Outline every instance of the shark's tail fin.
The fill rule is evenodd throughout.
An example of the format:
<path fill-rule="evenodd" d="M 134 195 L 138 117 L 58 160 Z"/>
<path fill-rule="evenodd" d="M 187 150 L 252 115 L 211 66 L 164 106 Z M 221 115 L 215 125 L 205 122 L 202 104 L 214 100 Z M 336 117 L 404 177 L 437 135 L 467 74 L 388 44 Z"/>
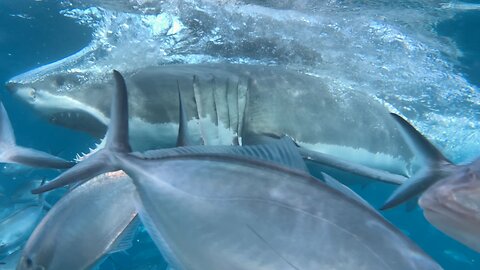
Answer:
<path fill-rule="evenodd" d="M 435 183 L 445 177 L 447 172 L 451 171 L 451 167 L 455 167 L 435 146 L 409 123 L 404 119 L 398 115 L 393 113 L 391 114 L 397 123 L 403 137 L 411 149 L 421 160 L 426 165 L 422 169 L 404 183 L 392 194 L 381 208 L 383 210 L 391 208 L 408 200 L 418 195 Z"/>
<path fill-rule="evenodd" d="M 7 113 L 2 103 L 0 101 L 0 162 L 5 163 L 14 163 L 36 167 L 40 167 L 64 169 L 72 167 L 74 163 L 41 151 L 36 150 L 19 146 L 16 143 L 14 133 Z"/>
<path fill-rule="evenodd" d="M 119 169 L 117 165 L 117 155 L 126 154 L 132 151 L 128 139 L 128 101 L 126 85 L 124 79 L 120 73 L 114 70 L 113 73 L 116 85 L 111 107 L 110 121 L 107 132 L 105 148 L 101 149 L 48 183 L 36 189 L 32 190 L 32 193 L 36 194 L 44 192 L 76 182 L 83 182 L 103 173 L 114 171 Z"/>

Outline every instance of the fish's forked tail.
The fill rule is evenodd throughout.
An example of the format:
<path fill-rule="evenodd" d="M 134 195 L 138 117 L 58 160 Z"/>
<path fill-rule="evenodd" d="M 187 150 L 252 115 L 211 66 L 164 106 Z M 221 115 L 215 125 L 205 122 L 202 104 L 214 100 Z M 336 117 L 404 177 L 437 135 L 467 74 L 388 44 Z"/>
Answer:
<path fill-rule="evenodd" d="M 418 172 L 405 182 L 398 188 L 394 192 L 380 209 L 383 210 L 394 207 L 422 193 L 432 185 L 448 176 L 457 166 L 447 159 L 441 152 L 407 121 L 397 114 L 391 113 L 398 126 L 403 137 L 416 156 L 418 156 L 424 165 Z"/>
<path fill-rule="evenodd" d="M 113 73 L 116 85 L 111 106 L 110 122 L 107 130 L 105 147 L 96 152 L 70 169 L 66 171 L 53 180 L 38 188 L 31 191 L 36 194 L 48 191 L 76 182 L 81 182 L 86 181 L 100 174 L 119 170 L 117 155 L 127 154 L 132 151 L 129 143 L 128 126 L 128 98 L 125 80 L 118 71 L 114 70 Z"/>
<path fill-rule="evenodd" d="M 12 126 L 7 113 L 3 104 L 0 101 L 0 162 L 5 163 L 13 163 L 36 167 L 63 169 L 72 167 L 75 163 L 63 159 L 41 151 L 30 148 L 22 147 L 17 145 L 16 142 Z"/>

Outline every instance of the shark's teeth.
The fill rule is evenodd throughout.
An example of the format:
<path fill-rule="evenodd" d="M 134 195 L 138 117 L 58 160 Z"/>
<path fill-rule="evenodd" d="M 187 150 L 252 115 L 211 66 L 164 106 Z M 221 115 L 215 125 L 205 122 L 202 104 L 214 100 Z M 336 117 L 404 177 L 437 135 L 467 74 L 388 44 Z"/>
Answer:
<path fill-rule="evenodd" d="M 84 160 L 101 149 L 103 149 L 105 146 L 105 139 L 101 139 L 100 143 L 95 143 L 94 149 L 89 147 L 89 151 L 86 153 L 82 152 L 81 154 L 77 154 L 74 161 L 79 162 Z"/>

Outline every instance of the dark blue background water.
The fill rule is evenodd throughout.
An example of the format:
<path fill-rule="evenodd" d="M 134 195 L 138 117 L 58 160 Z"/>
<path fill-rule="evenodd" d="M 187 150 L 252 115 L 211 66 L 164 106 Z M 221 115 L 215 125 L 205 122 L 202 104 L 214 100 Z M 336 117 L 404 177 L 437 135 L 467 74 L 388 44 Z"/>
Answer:
<path fill-rule="evenodd" d="M 59 14 L 60 4 L 56 1 L 0 0 L 0 82 L 4 82 L 13 76 L 34 68 L 66 57 L 86 46 L 90 40 L 91 31 L 88 27 L 78 25 L 74 21 Z M 10 116 L 19 144 L 36 148 L 71 159 L 77 152 L 85 151 L 96 141 L 87 135 L 51 125 L 40 118 L 27 106 L 11 98 L 6 90 L 1 90 L 0 96 Z M 427 223 L 418 207 L 409 212 L 403 207 L 383 213 L 421 246 L 446 269 L 455 269 L 476 270 L 480 269 L 480 255 L 447 237 Z M 462 12 L 449 21 L 443 22 L 437 26 L 439 34 L 454 39 L 464 54 L 457 67 L 473 83 L 480 86 L 480 11 Z M 126 254 L 117 254 L 103 264 L 102 269 L 162 269 L 166 266 L 145 233 L 140 233 L 133 249 Z M 367 197 L 374 206 L 381 205 L 394 188 L 383 184 L 368 185 L 356 178 L 353 188 L 358 192 Z M 0 181 L 13 181 L 11 175 L 0 175 Z M 338 176 L 343 179 L 352 178 L 351 176 L 346 177 Z M 144 261 L 141 265 L 134 265 L 140 261 Z"/>

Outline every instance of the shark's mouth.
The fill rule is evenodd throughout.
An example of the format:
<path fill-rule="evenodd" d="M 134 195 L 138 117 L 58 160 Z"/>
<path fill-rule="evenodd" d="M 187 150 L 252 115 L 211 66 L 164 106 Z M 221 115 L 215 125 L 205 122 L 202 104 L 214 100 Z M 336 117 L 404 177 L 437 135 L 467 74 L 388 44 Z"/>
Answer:
<path fill-rule="evenodd" d="M 62 110 L 64 111 L 54 113 L 49 115 L 47 120 L 51 123 L 57 125 L 72 129 L 86 132 L 93 136 L 98 138 L 102 138 L 106 132 L 107 126 L 101 121 L 97 118 L 91 114 L 85 111 L 77 109 L 73 109 L 69 110 Z"/>

